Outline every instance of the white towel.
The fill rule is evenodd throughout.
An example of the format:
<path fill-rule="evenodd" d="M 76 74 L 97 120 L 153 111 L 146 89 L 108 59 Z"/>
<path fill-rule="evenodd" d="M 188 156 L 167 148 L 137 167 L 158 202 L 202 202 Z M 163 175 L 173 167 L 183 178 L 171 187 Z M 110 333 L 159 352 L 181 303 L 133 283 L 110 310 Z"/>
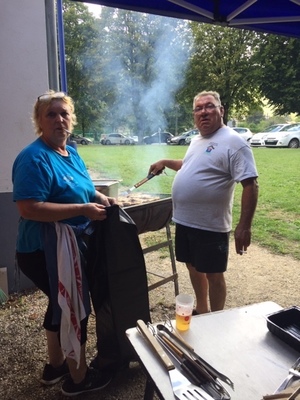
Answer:
<path fill-rule="evenodd" d="M 57 254 L 58 276 L 58 303 L 62 310 L 60 336 L 62 350 L 66 356 L 75 360 L 78 368 L 80 363 L 81 345 L 81 328 L 80 323 L 87 315 L 83 304 L 82 281 L 82 273 L 80 260 L 80 256 L 76 239 L 73 229 L 66 224 L 56 222 L 55 225 L 57 236 Z"/>

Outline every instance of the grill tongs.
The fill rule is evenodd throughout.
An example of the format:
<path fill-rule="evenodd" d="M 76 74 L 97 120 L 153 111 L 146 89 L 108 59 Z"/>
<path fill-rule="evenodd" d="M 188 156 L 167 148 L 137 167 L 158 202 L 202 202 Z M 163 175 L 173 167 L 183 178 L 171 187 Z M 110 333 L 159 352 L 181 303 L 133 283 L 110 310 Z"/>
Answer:
<path fill-rule="evenodd" d="M 160 343 L 164 345 L 165 349 L 174 357 L 188 378 L 195 384 L 201 387 L 215 399 L 225 400 L 230 399 L 230 395 L 218 380 L 221 380 L 230 386 L 234 391 L 234 384 L 229 378 L 215 369 L 198 355 L 191 347 L 191 346 L 178 336 L 173 333 L 165 326 L 161 324 L 156 325 L 155 333 L 156 337 Z"/>

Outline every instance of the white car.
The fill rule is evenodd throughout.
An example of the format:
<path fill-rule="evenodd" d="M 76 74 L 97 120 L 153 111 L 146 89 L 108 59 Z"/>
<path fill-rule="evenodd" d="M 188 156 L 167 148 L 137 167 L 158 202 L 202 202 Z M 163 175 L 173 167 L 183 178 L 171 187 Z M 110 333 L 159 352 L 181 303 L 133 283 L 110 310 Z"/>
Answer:
<path fill-rule="evenodd" d="M 285 126 L 289 126 L 291 124 L 274 124 L 267 128 L 265 131 L 254 134 L 250 140 L 250 145 L 254 147 L 266 146 L 265 145 L 265 139 L 268 135 L 270 133 L 278 132 L 282 130 Z"/>
<path fill-rule="evenodd" d="M 248 141 L 252 138 L 253 134 L 250 130 L 250 129 L 243 127 L 232 127 L 232 129 L 233 129 L 243 137 L 246 141 Z"/>
<path fill-rule="evenodd" d="M 268 135 L 265 139 L 265 146 L 268 147 L 282 147 L 295 148 L 299 148 L 300 144 L 300 123 L 296 123 L 298 124 L 291 124 L 283 128 L 280 132 L 270 133 Z"/>
<path fill-rule="evenodd" d="M 108 134 L 105 134 L 101 135 L 101 138 L 100 143 L 103 145 L 113 145 L 117 144 L 122 145 L 132 145 L 136 143 L 135 139 L 133 137 L 122 135 L 124 134 L 116 133 L 112 133 Z"/>

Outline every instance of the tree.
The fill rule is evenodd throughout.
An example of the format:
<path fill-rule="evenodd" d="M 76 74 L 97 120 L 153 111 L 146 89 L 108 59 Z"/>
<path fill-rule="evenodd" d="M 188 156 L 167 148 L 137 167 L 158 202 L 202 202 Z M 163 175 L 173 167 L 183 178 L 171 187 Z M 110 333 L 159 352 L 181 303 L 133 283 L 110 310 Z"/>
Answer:
<path fill-rule="evenodd" d="M 260 34 L 260 46 L 255 57 L 258 67 L 258 79 L 259 87 L 262 93 L 275 108 L 279 114 L 288 114 L 293 112 L 300 113 L 300 104 L 298 99 L 300 98 L 300 39 L 264 34 Z"/>
<path fill-rule="evenodd" d="M 258 37 L 255 32 L 191 22 L 191 27 L 194 38 L 193 52 L 190 65 L 187 74 L 187 79 L 186 84 L 181 94 L 189 103 L 191 107 L 193 97 L 199 92 L 203 90 L 214 90 L 219 92 L 225 109 L 225 122 L 230 116 L 240 117 L 247 114 L 249 109 L 259 102 L 258 89 L 256 81 L 256 67 L 252 59 L 258 45 Z"/>
<path fill-rule="evenodd" d="M 105 112 L 106 104 L 103 98 L 102 89 L 104 85 L 104 79 L 101 73 L 101 60 L 98 55 L 97 50 L 100 40 L 93 15 L 88 10 L 87 6 L 81 3 L 64 0 L 63 9 L 65 40 L 66 65 L 68 90 L 75 102 L 78 125 L 83 134 L 92 128 L 96 132 L 97 128 L 101 125 L 101 117 Z"/>

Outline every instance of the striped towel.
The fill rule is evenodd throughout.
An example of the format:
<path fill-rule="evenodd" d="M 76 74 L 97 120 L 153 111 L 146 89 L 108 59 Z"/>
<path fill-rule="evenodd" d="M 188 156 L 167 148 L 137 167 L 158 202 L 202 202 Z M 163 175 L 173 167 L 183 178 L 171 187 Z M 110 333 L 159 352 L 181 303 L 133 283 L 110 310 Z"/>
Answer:
<path fill-rule="evenodd" d="M 57 256 L 58 278 L 58 303 L 62 311 L 61 316 L 61 322 L 60 337 L 62 350 L 67 357 L 74 359 L 77 363 L 77 368 L 79 367 L 81 350 L 81 328 L 80 323 L 87 315 L 85 310 L 83 301 L 82 274 L 79 251 L 75 235 L 73 229 L 66 224 L 56 222 L 55 227 L 57 235 Z"/>

